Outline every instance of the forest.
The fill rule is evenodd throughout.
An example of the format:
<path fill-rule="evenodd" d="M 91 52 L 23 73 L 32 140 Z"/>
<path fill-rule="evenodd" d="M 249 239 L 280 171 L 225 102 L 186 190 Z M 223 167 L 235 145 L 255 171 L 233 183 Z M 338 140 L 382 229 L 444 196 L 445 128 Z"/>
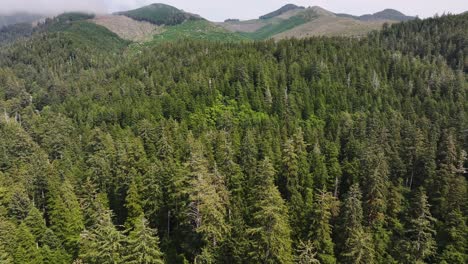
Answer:
<path fill-rule="evenodd" d="M 275 41 L 206 41 L 187 39 L 183 41 L 136 45 L 123 40 L 104 28 L 84 21 L 49 20 L 32 35 L 0 46 L 0 264 L 238 263 L 285 264 L 424 263 L 463 264 L 468 262 L 467 197 L 468 133 L 468 14 L 443 16 L 384 26 L 382 30 L 361 38 L 321 37 Z"/>

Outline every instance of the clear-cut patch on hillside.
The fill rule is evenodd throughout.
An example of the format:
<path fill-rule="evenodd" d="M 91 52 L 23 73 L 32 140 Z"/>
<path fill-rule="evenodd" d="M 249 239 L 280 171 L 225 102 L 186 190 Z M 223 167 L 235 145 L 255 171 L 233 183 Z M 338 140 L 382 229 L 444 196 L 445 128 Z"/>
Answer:
<path fill-rule="evenodd" d="M 124 39 L 138 42 L 142 42 L 147 41 L 152 39 L 153 35 L 157 34 L 162 32 L 162 28 L 148 22 L 134 20 L 125 16 L 119 15 L 104 15 L 102 16 L 96 16 L 92 21 L 97 24 L 105 27 L 111 31 L 115 33 L 120 37 Z"/>
<path fill-rule="evenodd" d="M 331 17 L 321 17 L 287 31 L 281 33 L 274 36 L 275 39 L 281 39 L 294 37 L 299 38 L 318 36 L 345 36 L 349 37 L 356 36 L 364 36 L 373 30 L 379 30 L 385 22 L 390 23 L 395 23 L 395 21 L 361 21 L 349 18 Z"/>

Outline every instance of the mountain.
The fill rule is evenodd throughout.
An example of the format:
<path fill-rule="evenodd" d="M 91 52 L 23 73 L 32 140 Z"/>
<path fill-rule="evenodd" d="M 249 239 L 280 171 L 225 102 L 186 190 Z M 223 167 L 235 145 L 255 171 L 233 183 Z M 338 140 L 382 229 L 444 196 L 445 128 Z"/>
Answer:
<path fill-rule="evenodd" d="M 248 40 L 280 39 L 293 37 L 300 38 L 314 36 L 362 36 L 374 30 L 380 29 L 384 23 L 395 23 L 412 19 L 398 11 L 391 9 L 387 9 L 371 15 L 356 16 L 345 14 L 336 14 L 319 6 L 305 7 L 292 4 L 287 4 L 276 10 L 261 16 L 257 19 L 243 21 L 236 19 L 228 19 L 224 22 L 218 23 L 211 22 L 198 15 L 187 12 L 172 6 L 160 3 L 156 3 L 136 9 L 105 15 L 91 16 L 87 14 L 75 13 L 68 13 L 55 18 L 87 21 L 106 28 L 123 39 L 138 42 L 143 42 L 175 40 L 185 38 L 233 41 Z M 0 42 L 10 42 L 20 37 L 26 37 L 32 34 L 33 28 L 26 25 L 20 26 L 11 26 L 0 31 Z M 23 13 L 3 18 L 4 23 L 12 23 L 37 20 L 40 16 Z"/>
<path fill-rule="evenodd" d="M 267 14 L 260 17 L 259 19 L 269 19 L 283 14 L 289 11 L 294 10 L 298 10 L 305 9 L 305 7 L 299 6 L 297 6 L 293 4 L 287 4 L 279 9 Z"/>
<path fill-rule="evenodd" d="M 385 10 L 372 14 L 364 15 L 359 17 L 359 20 L 366 21 L 390 20 L 393 21 L 406 21 L 415 19 L 415 17 L 410 16 L 406 16 L 406 15 L 396 10 L 392 9 L 385 9 Z"/>
<path fill-rule="evenodd" d="M 29 13 L 21 12 L 20 13 L 16 13 L 5 15 L 1 15 L 0 13 L 0 28 L 4 26 L 22 23 L 32 23 L 44 17 L 43 15 Z"/>
<path fill-rule="evenodd" d="M 387 9 L 372 15 L 366 15 L 361 17 L 345 14 L 336 14 L 319 6 L 315 6 L 306 8 L 289 4 L 279 9 L 260 17 L 260 19 L 256 19 L 244 21 L 234 20 L 229 20 L 218 24 L 233 32 L 237 32 L 251 39 L 258 40 L 272 38 L 278 39 L 294 37 L 299 38 L 313 36 L 360 36 L 365 35 L 371 31 L 380 29 L 384 23 L 395 23 L 412 19 L 412 17 L 409 17 L 395 10 Z"/>
<path fill-rule="evenodd" d="M 200 17 L 200 16 L 185 12 L 172 6 L 164 4 L 157 3 L 133 10 L 122 12 L 115 13 L 118 15 L 123 15 L 139 21 L 146 21 L 158 25 L 177 25 L 189 20 L 199 20 L 204 19 Z"/>

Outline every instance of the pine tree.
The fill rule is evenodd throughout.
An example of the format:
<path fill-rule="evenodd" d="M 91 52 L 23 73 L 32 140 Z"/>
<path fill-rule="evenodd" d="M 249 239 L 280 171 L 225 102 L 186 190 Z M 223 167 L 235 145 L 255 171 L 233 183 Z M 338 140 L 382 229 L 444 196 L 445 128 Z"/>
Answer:
<path fill-rule="evenodd" d="M 126 229 L 130 229 L 134 227 L 136 222 L 143 214 L 143 209 L 141 203 L 141 199 L 139 194 L 139 190 L 135 180 L 133 180 L 128 189 L 125 204 L 125 206 L 127 210 L 127 218 L 125 224 Z"/>
<path fill-rule="evenodd" d="M 310 154 L 310 164 L 314 179 L 314 184 L 316 189 L 323 190 L 321 189 L 325 188 L 329 190 L 331 186 L 329 183 L 328 173 L 327 168 L 325 162 L 325 157 L 322 155 L 320 147 L 317 143 Z"/>
<path fill-rule="evenodd" d="M 440 255 L 440 263 L 445 264 L 459 264 L 468 262 L 467 245 L 468 240 L 466 235 L 468 232 L 468 228 L 466 224 L 465 219 L 461 211 L 457 209 L 453 211 L 446 216 L 446 222 L 443 227 L 442 232 L 443 249 Z"/>
<path fill-rule="evenodd" d="M 187 190 L 190 201 L 188 214 L 194 226 L 194 230 L 198 233 L 202 235 L 203 242 L 213 249 L 217 248 L 218 244 L 228 235 L 230 227 L 226 222 L 226 217 L 228 202 L 228 194 L 225 185 L 223 176 L 218 173 L 210 171 L 208 163 L 204 155 L 201 142 L 188 138 L 191 143 L 191 152 L 190 159 L 187 165 L 190 172 L 189 179 L 189 185 Z"/>
<path fill-rule="evenodd" d="M 51 191 L 48 205 L 51 228 L 57 236 L 61 239 L 68 250 L 73 251 L 77 250 L 80 231 L 81 232 L 84 227 L 82 214 L 78 200 L 71 185 L 68 181 L 64 181 L 60 186 L 53 189 Z"/>
<path fill-rule="evenodd" d="M 283 201 L 277 188 L 273 182 L 275 171 L 269 159 L 267 158 L 259 164 L 257 173 L 254 180 L 255 184 L 252 190 L 255 203 L 251 205 L 253 211 L 250 227 L 247 231 L 251 241 L 251 248 L 249 251 L 249 260 L 256 263 L 292 263 L 291 229 L 288 224 L 287 209 Z"/>
<path fill-rule="evenodd" d="M 336 213 L 338 204 L 336 199 L 330 192 L 321 191 L 320 193 L 316 194 L 315 199 L 314 208 L 312 217 L 313 219 L 312 221 L 311 232 L 309 236 L 312 241 L 317 253 L 317 259 L 322 263 L 326 263 L 331 264 L 336 263 L 336 259 L 334 255 L 334 244 L 332 240 L 332 230 L 331 219 L 334 213 Z"/>
<path fill-rule="evenodd" d="M 97 223 L 102 213 L 104 213 L 108 204 L 107 198 L 105 194 L 99 193 L 98 188 L 92 181 L 90 177 L 87 177 L 81 185 L 80 197 L 81 197 L 80 201 L 81 207 L 83 213 L 84 225 L 87 228 L 93 228 Z"/>
<path fill-rule="evenodd" d="M 335 197 L 338 197 L 338 192 L 340 184 L 342 174 L 342 170 L 339 161 L 339 144 L 337 144 L 333 142 L 328 142 L 325 146 L 325 154 L 326 160 L 327 170 L 329 177 L 329 181 L 331 180 L 333 181 L 334 189 L 333 193 Z"/>
<path fill-rule="evenodd" d="M 306 225 L 305 219 L 310 215 L 312 201 L 313 185 L 312 176 L 309 171 L 310 170 L 307 155 L 306 144 L 303 137 L 303 132 L 299 129 L 292 138 L 287 140 L 284 144 L 283 151 L 283 169 L 281 175 L 280 182 L 284 182 L 280 186 L 285 185 L 284 195 L 289 205 L 291 216 L 291 226 L 294 226 L 293 232 L 294 232 L 293 236 L 297 238 L 302 238 L 306 237 L 307 233 L 304 229 Z"/>
<path fill-rule="evenodd" d="M 82 259 L 87 263 L 112 264 L 117 264 L 122 262 L 124 236 L 116 229 L 111 220 L 111 213 L 108 211 L 102 214 L 96 226 L 92 229 L 83 231 L 80 241 L 80 250 L 79 254 L 81 259 Z"/>
<path fill-rule="evenodd" d="M 42 239 L 47 229 L 44 218 L 43 218 L 42 214 L 36 207 L 32 207 L 28 215 L 24 221 L 24 222 L 31 232 L 35 238 L 37 242 Z"/>
<path fill-rule="evenodd" d="M 301 264 L 318 264 L 322 263 L 317 257 L 317 251 L 314 246 L 313 242 L 310 240 L 305 241 L 307 242 L 300 241 L 297 251 L 296 263 Z"/>
<path fill-rule="evenodd" d="M 363 198 L 358 184 L 351 185 L 351 187 L 344 202 L 342 216 L 342 233 L 341 258 L 341 263 L 356 263 L 354 264 L 363 263 L 374 263 L 374 251 L 372 245 L 372 240 L 370 236 L 364 228 L 362 224 L 363 220 L 363 212 L 361 199 Z"/>
<path fill-rule="evenodd" d="M 434 255 L 436 243 L 434 238 L 435 234 L 434 225 L 435 220 L 430 213 L 430 206 L 428 202 L 428 198 L 425 193 L 424 189 L 419 188 L 414 195 L 408 213 L 407 225 L 405 229 L 405 234 L 406 240 L 402 241 L 401 245 L 402 251 L 402 256 L 405 261 L 412 263 L 424 263 L 430 257 Z"/>
<path fill-rule="evenodd" d="M 39 250 L 36 242 L 33 236 L 27 226 L 23 223 L 19 225 L 16 234 L 16 241 L 15 248 L 13 256 L 15 263 L 28 264 L 38 264 L 42 263 L 42 257 Z"/>
<path fill-rule="evenodd" d="M 430 195 L 429 200 L 433 206 L 431 210 L 435 217 L 442 218 L 445 212 L 446 203 L 449 198 L 449 182 L 456 176 L 458 159 L 457 151 L 453 134 L 451 130 L 445 130 L 442 135 L 439 144 L 437 154 L 437 169 L 435 174 L 429 181 Z"/>
<path fill-rule="evenodd" d="M 156 230 L 149 227 L 147 221 L 142 214 L 135 221 L 132 229 L 129 234 L 127 243 L 125 256 L 123 259 L 125 263 L 134 264 L 160 264 L 164 263 L 163 259 L 163 255 L 159 248 L 159 239 Z"/>
<path fill-rule="evenodd" d="M 382 226 L 384 223 L 388 188 L 389 184 L 388 177 L 389 171 L 388 164 L 382 151 L 377 151 L 369 150 L 366 154 L 364 164 L 365 162 L 365 171 L 363 187 L 364 196 L 365 212 L 366 217 L 365 218 L 370 226 L 375 227 Z"/>
<path fill-rule="evenodd" d="M 302 195 L 302 186 L 300 181 L 299 168 L 299 162 L 294 143 L 292 139 L 286 141 L 283 150 L 283 170 L 282 177 L 284 177 L 285 185 L 285 196 L 287 203 L 288 201 L 290 216 L 290 222 L 293 229 L 293 237 L 298 238 L 302 237 L 300 233 L 303 233 L 304 224 L 306 207 Z"/>

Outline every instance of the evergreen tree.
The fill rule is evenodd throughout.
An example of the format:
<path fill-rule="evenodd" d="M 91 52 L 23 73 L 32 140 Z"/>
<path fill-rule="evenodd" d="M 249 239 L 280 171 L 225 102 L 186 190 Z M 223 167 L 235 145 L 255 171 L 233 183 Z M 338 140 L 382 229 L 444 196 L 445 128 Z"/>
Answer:
<path fill-rule="evenodd" d="M 47 229 L 44 218 L 43 218 L 42 214 L 36 207 L 32 207 L 28 215 L 24 221 L 25 224 L 29 229 L 35 238 L 35 239 L 38 243 L 43 237 Z"/>
<path fill-rule="evenodd" d="M 435 253 L 436 245 L 434 237 L 435 234 L 434 225 L 435 220 L 430 213 L 430 206 L 426 195 L 424 189 L 419 188 L 412 199 L 411 206 L 409 207 L 407 225 L 405 228 L 405 239 L 401 244 L 403 261 L 411 263 L 424 263 Z"/>
<path fill-rule="evenodd" d="M 230 227 L 226 222 L 227 204 L 228 206 L 228 194 L 225 185 L 223 176 L 210 171 L 208 163 L 204 155 L 201 142 L 189 138 L 191 149 L 190 159 L 187 165 L 190 172 L 188 191 L 190 201 L 188 214 L 196 232 L 202 235 L 203 242 L 210 248 L 216 249 L 229 232 Z"/>
<path fill-rule="evenodd" d="M 297 251 L 296 263 L 301 264 L 321 264 L 320 260 L 316 257 L 317 255 L 316 249 L 315 249 L 312 241 L 308 240 L 307 242 L 300 241 Z"/>
<path fill-rule="evenodd" d="M 459 210 L 455 210 L 450 213 L 447 217 L 447 221 L 444 226 L 442 233 L 444 243 L 442 252 L 440 255 L 440 263 L 446 264 L 451 263 L 466 263 L 468 260 L 467 247 L 467 237 L 468 229 L 463 214 Z"/>
<path fill-rule="evenodd" d="M 349 191 L 343 205 L 342 214 L 342 232 L 341 259 L 342 263 L 374 263 L 374 251 L 372 243 L 372 239 L 365 229 L 362 224 L 363 220 L 363 212 L 361 199 L 363 198 L 358 184 L 354 184 Z"/>
<path fill-rule="evenodd" d="M 314 179 L 314 184 L 316 189 L 322 190 L 323 188 L 330 189 L 331 185 L 329 183 L 328 173 L 327 168 L 325 162 L 325 157 L 322 155 L 320 147 L 317 143 L 313 149 L 310 153 L 310 164 Z"/>
<path fill-rule="evenodd" d="M 128 229 L 135 227 L 135 225 L 136 221 L 140 221 L 138 220 L 143 214 L 143 210 L 141 204 L 141 200 L 136 182 L 133 180 L 128 189 L 126 199 L 125 206 L 127 210 L 127 218 L 125 223 L 125 227 Z"/>
<path fill-rule="evenodd" d="M 57 187 L 51 190 L 49 201 L 49 215 L 51 228 L 54 232 L 64 243 L 67 249 L 73 252 L 77 250 L 79 238 L 79 235 L 84 228 L 83 219 L 79 203 L 70 182 L 65 181 Z"/>
<path fill-rule="evenodd" d="M 164 263 L 163 259 L 163 255 L 159 248 L 159 239 L 156 230 L 150 228 L 147 221 L 142 214 L 134 223 L 133 229 L 129 233 L 125 256 L 123 259 L 124 263 L 135 264 L 160 264 Z"/>
<path fill-rule="evenodd" d="M 124 236 L 116 229 L 111 220 L 111 213 L 108 211 L 102 214 L 96 226 L 92 229 L 83 231 L 80 241 L 80 257 L 85 263 L 114 264 L 122 263 L 123 248 Z"/>
<path fill-rule="evenodd" d="M 333 215 L 337 210 L 337 202 L 333 195 L 328 192 L 322 191 L 315 196 L 315 200 L 313 213 L 312 218 L 313 218 L 312 222 L 311 233 L 309 236 L 312 241 L 313 245 L 316 250 L 317 254 L 316 258 L 322 263 L 327 263 L 331 264 L 336 263 L 336 259 L 334 255 L 334 244 L 332 240 L 332 230 L 331 219 Z"/>
<path fill-rule="evenodd" d="M 36 242 L 33 236 L 27 226 L 24 223 L 19 225 L 16 234 L 16 239 L 15 248 L 13 256 L 14 260 L 14 263 L 37 264 L 43 263 L 42 257 L 39 250 Z"/>
<path fill-rule="evenodd" d="M 247 231 L 251 241 L 251 248 L 249 251 L 249 258 L 252 262 L 265 263 L 292 263 L 291 231 L 287 218 L 287 209 L 283 201 L 277 188 L 273 182 L 275 171 L 269 159 L 267 158 L 259 164 L 257 173 L 254 180 L 255 184 L 252 190 L 255 204 L 251 205 L 253 207 L 253 211 L 250 227 Z"/>

